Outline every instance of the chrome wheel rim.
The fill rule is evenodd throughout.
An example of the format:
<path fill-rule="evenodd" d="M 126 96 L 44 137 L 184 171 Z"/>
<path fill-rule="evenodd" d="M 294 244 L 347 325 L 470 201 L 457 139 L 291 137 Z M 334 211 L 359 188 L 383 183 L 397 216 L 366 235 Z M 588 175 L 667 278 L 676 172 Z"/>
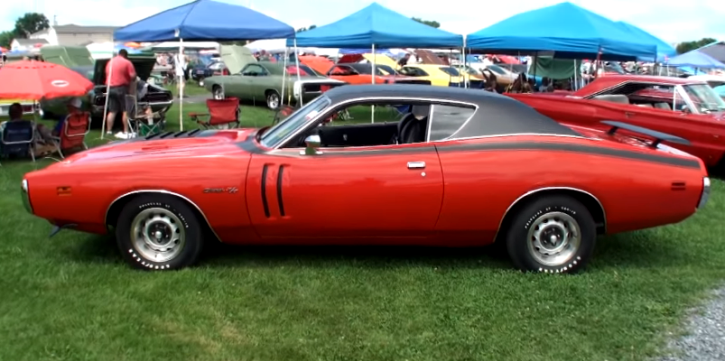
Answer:
<path fill-rule="evenodd" d="M 579 225 L 573 217 L 565 213 L 559 212 L 550 212 L 541 215 L 533 221 L 529 229 L 527 241 L 529 250 L 531 254 L 537 262 L 550 267 L 558 267 L 567 264 L 574 256 L 580 247 L 581 241 L 581 231 Z"/>
<path fill-rule="evenodd" d="M 279 105 L 279 98 L 277 94 L 275 93 L 271 94 L 270 94 L 267 99 L 268 103 L 268 107 L 272 109 L 277 109 L 277 108 Z"/>
<path fill-rule="evenodd" d="M 204 85 L 204 81 L 202 80 L 198 82 L 198 85 L 201 87 L 205 86 Z"/>
<path fill-rule="evenodd" d="M 217 100 L 220 100 L 224 98 L 223 94 L 222 93 L 221 89 L 218 88 L 214 90 L 213 94 L 213 98 Z"/>
<path fill-rule="evenodd" d="M 131 240 L 134 248 L 141 256 L 150 261 L 159 263 L 166 262 L 173 259 L 179 255 L 183 249 L 185 244 L 185 229 L 182 222 L 177 215 L 167 209 L 155 207 L 146 209 L 142 211 L 133 219 L 131 230 Z"/>

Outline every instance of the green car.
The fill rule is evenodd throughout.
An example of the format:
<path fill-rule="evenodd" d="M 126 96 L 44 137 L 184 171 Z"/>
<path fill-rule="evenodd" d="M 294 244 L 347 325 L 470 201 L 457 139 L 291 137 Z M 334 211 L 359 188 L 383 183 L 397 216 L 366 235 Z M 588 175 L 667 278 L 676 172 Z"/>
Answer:
<path fill-rule="evenodd" d="M 328 78 L 303 65 L 299 66 L 300 76 L 298 81 L 295 63 L 288 64 L 286 70 L 283 63 L 258 62 L 247 48 L 239 46 L 225 46 L 221 50 L 221 57 L 232 75 L 222 76 L 213 76 L 205 79 L 204 87 L 212 93 L 215 99 L 221 99 L 225 97 L 236 97 L 242 100 L 256 102 L 265 102 L 268 108 L 277 109 L 281 104 L 283 77 L 286 73 L 286 82 L 284 92 L 284 103 L 305 103 L 310 101 L 331 88 L 347 84 L 346 82 Z"/>
<path fill-rule="evenodd" d="M 95 86 L 83 100 L 84 107 L 90 110 L 94 120 L 102 119 L 105 102 L 106 87 L 105 82 L 105 67 L 110 59 L 101 59 L 93 60 L 88 50 L 84 47 L 49 46 L 41 48 L 41 54 L 45 61 L 63 65 L 83 75 L 93 82 Z M 144 98 L 138 100 L 139 103 L 148 103 L 153 112 L 166 112 L 173 104 L 173 96 L 171 92 L 157 85 L 148 84 L 148 92 Z M 134 65 L 138 77 L 146 82 L 150 76 L 157 59 L 151 54 L 129 54 L 129 59 Z M 58 98 L 54 99 L 41 101 L 41 107 L 44 118 L 56 119 L 67 113 L 65 105 L 69 98 Z"/>

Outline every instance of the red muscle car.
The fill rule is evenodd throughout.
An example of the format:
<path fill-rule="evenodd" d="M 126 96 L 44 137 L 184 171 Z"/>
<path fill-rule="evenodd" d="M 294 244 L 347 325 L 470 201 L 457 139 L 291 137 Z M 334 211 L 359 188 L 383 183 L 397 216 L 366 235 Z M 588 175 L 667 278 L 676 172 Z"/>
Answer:
<path fill-rule="evenodd" d="M 21 184 L 26 209 L 57 227 L 101 234 L 114 233 L 122 255 L 133 266 L 151 270 L 178 269 L 195 263 L 205 242 L 220 241 L 233 244 L 332 244 L 419 245 L 461 247 L 503 243 L 515 265 L 522 270 L 559 273 L 578 271 L 591 259 L 597 235 L 635 230 L 683 221 L 705 204 L 709 194 L 709 181 L 702 160 L 662 144 L 643 142 L 618 134 L 619 129 L 641 132 L 661 141 L 682 142 L 686 140 L 621 123 L 608 123 L 609 133 L 564 126 L 511 98 L 478 90 L 391 84 L 333 88 L 276 125 L 258 130 L 249 129 L 170 132 L 113 143 L 79 153 L 44 169 L 27 173 Z M 398 122 L 353 124 L 328 121 L 353 106 L 395 105 L 403 114 Z"/>
<path fill-rule="evenodd" d="M 601 77 L 576 92 L 566 95 L 546 93 L 522 94 L 510 94 L 510 96 L 531 106 L 540 112 L 560 122 L 603 130 L 608 127 L 600 122 L 606 120 L 620 121 L 674 135 L 688 140 L 690 144 L 669 144 L 674 147 L 701 158 L 708 167 L 725 167 L 725 101 L 704 81 L 680 78 L 630 75 L 614 75 Z"/>
<path fill-rule="evenodd" d="M 349 63 L 345 64 L 337 64 L 330 68 L 326 75 L 331 78 L 347 82 L 351 84 L 365 85 L 372 84 L 373 73 L 372 64 L 366 63 Z M 375 71 L 375 80 L 376 84 L 390 84 L 394 83 L 403 84 L 414 84 L 431 85 L 430 81 L 407 76 L 400 75 L 395 70 L 388 66 L 384 65 L 377 65 Z"/>

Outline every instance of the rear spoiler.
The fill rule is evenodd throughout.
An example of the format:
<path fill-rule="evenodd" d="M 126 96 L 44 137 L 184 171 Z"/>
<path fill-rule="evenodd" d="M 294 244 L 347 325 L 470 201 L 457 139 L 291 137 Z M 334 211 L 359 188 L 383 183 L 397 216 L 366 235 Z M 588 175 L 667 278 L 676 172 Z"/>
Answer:
<path fill-rule="evenodd" d="M 634 125 L 622 122 L 614 121 L 602 121 L 602 123 L 613 127 L 606 132 L 610 135 L 614 135 L 619 129 L 623 129 L 629 131 L 641 134 L 656 139 L 649 145 L 655 149 L 662 141 L 684 145 L 690 145 L 691 143 L 687 140 L 683 138 L 669 134 Z"/>

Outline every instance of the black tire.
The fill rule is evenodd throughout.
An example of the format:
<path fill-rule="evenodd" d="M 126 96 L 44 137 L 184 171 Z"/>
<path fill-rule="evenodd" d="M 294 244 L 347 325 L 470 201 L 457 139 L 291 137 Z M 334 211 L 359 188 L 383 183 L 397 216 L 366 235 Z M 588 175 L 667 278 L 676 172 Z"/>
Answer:
<path fill-rule="evenodd" d="M 280 108 L 281 102 L 280 96 L 276 91 L 272 90 L 267 90 L 265 94 L 267 107 L 271 110 L 276 110 Z M 276 106 L 273 105 L 276 104 Z"/>
<path fill-rule="evenodd" d="M 548 273 L 574 273 L 584 268 L 590 259 L 594 250 L 597 236 L 595 223 L 588 209 L 575 199 L 565 196 L 544 196 L 532 200 L 523 206 L 514 216 L 506 235 L 506 247 L 511 260 L 518 269 L 525 271 Z M 576 234 L 578 226 L 579 242 L 572 241 L 576 238 L 564 237 L 558 237 L 567 232 Z M 538 240 L 541 247 L 537 247 L 536 238 L 530 235 L 529 230 L 535 233 L 537 229 L 541 230 Z M 566 238 L 566 242 L 560 242 L 562 238 Z"/>
<path fill-rule="evenodd" d="M 133 267 L 146 270 L 171 270 L 184 268 L 194 264 L 202 251 L 204 233 L 200 221 L 191 207 L 181 200 L 170 195 L 156 194 L 144 194 L 133 199 L 123 208 L 116 224 L 116 238 L 118 246 L 123 258 Z M 168 234 L 174 233 L 179 235 L 179 241 L 173 243 L 176 245 L 175 251 L 158 253 L 162 255 L 161 259 L 152 258 L 148 255 L 152 252 L 146 245 L 140 245 L 132 239 L 132 234 L 136 217 L 146 217 L 147 213 L 151 217 L 159 217 L 160 220 L 151 220 L 144 224 L 152 223 L 147 228 L 160 227 L 169 229 Z M 167 226 L 166 219 L 170 221 L 171 227 L 178 225 L 175 233 Z M 164 247 L 169 245 L 173 242 L 169 242 L 158 247 Z M 171 255 L 175 255 L 168 259 L 162 258 Z"/>

